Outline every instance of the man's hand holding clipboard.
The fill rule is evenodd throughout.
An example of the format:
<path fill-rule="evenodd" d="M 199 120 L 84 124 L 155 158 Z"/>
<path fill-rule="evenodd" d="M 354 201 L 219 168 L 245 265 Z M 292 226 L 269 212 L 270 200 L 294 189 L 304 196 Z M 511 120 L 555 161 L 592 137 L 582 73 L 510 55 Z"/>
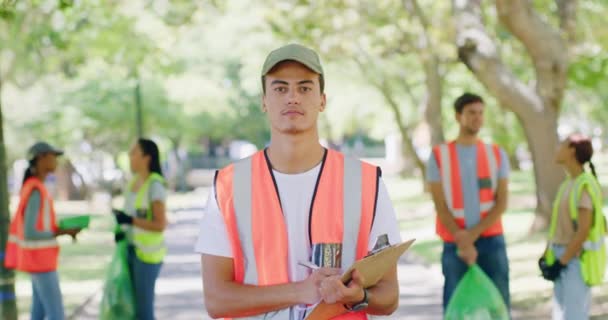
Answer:
<path fill-rule="evenodd" d="M 370 255 L 354 263 L 342 276 L 342 281 L 345 285 L 350 282 L 352 273 L 355 269 L 361 274 L 363 281 L 363 287 L 368 288 L 372 287 L 379 282 L 386 272 L 392 267 L 396 265 L 399 259 L 413 243 L 415 238 L 399 244 L 387 246 L 378 250 L 374 250 Z M 348 312 L 342 304 L 328 304 L 321 302 L 306 318 L 306 320 L 327 320 L 344 313 Z"/>

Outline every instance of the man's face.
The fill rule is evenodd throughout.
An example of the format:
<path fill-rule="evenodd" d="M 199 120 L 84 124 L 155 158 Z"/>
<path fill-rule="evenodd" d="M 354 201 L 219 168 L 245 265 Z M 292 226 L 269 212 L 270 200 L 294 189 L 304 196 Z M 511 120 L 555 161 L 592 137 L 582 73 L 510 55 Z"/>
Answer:
<path fill-rule="evenodd" d="M 279 64 L 268 73 L 265 78 L 265 84 L 266 92 L 263 97 L 263 109 L 267 113 L 272 129 L 281 133 L 288 134 L 296 134 L 317 129 L 317 124 L 318 114 L 324 110 L 326 102 L 326 97 L 320 90 L 319 75 L 298 62 L 286 61 Z"/>
<path fill-rule="evenodd" d="M 460 125 L 461 131 L 469 135 L 477 135 L 483 125 L 484 121 L 484 111 L 485 105 L 481 102 L 476 102 L 465 105 L 461 113 L 456 113 L 456 119 Z"/>

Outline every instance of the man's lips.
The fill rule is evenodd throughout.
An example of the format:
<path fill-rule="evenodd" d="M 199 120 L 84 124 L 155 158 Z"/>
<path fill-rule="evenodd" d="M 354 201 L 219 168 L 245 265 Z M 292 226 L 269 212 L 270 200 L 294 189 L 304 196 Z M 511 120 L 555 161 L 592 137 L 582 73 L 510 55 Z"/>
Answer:
<path fill-rule="evenodd" d="M 287 110 L 282 112 L 282 115 L 304 115 L 304 113 L 300 111 L 296 110 Z"/>

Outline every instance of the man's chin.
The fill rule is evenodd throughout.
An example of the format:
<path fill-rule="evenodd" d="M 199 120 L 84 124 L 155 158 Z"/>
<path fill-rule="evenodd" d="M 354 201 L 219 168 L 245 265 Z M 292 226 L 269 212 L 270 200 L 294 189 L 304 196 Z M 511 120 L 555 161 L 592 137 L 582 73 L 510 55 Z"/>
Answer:
<path fill-rule="evenodd" d="M 287 128 L 284 128 L 278 131 L 282 134 L 287 135 L 297 135 L 302 133 L 306 131 L 307 130 L 302 130 L 301 128 L 295 127 L 291 127 Z"/>
<path fill-rule="evenodd" d="M 480 129 L 473 129 L 469 128 L 468 130 L 467 128 L 467 134 L 470 135 L 477 135 L 480 131 Z"/>

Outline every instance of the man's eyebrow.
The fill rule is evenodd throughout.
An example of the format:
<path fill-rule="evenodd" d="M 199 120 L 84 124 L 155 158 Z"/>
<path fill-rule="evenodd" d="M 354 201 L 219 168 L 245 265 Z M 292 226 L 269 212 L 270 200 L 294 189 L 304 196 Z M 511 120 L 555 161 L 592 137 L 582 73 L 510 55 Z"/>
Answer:
<path fill-rule="evenodd" d="M 297 83 L 299 84 L 313 84 L 315 83 L 311 80 L 303 80 L 299 82 Z"/>
<path fill-rule="evenodd" d="M 271 82 L 271 85 L 280 84 L 284 85 L 288 85 L 288 82 L 281 80 L 275 80 Z"/>

